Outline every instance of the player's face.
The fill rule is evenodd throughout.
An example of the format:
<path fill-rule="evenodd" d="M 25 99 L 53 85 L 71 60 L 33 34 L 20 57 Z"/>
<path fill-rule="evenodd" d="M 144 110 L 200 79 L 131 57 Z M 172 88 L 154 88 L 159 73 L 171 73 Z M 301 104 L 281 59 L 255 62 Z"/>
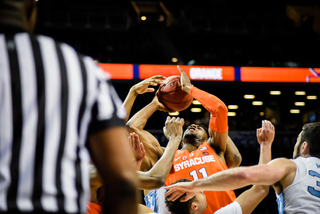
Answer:
<path fill-rule="evenodd" d="M 297 139 L 297 141 L 294 147 L 293 156 L 293 158 L 296 158 L 300 156 L 300 146 L 302 142 L 301 141 L 301 137 L 302 131 L 301 131 L 298 136 Z"/>
<path fill-rule="evenodd" d="M 202 140 L 207 138 L 207 135 L 205 131 L 202 127 L 198 125 L 193 124 L 189 126 L 188 126 L 184 133 L 183 138 L 183 139 L 186 138 L 195 138 L 202 141 Z"/>
<path fill-rule="evenodd" d="M 206 210 L 207 207 L 206 196 L 203 192 L 200 192 L 195 195 L 196 199 L 196 201 L 198 202 L 199 210 L 198 208 L 199 212 L 197 213 L 201 213 L 205 211 L 203 210 Z"/>

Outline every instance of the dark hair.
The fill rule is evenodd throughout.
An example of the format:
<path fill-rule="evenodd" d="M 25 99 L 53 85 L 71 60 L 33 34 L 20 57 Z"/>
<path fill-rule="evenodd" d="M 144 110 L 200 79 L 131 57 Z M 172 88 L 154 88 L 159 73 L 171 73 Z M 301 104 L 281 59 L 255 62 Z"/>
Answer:
<path fill-rule="evenodd" d="M 203 125 L 198 125 L 203 128 L 207 135 L 207 138 L 210 138 L 208 130 L 208 128 Z"/>
<path fill-rule="evenodd" d="M 320 122 L 315 122 L 313 123 L 308 123 L 303 126 L 301 136 L 300 146 L 305 141 L 308 143 L 309 147 L 309 154 L 312 156 L 319 157 L 320 159 Z"/>
<path fill-rule="evenodd" d="M 168 209 L 172 214 L 190 214 L 190 208 L 191 204 L 195 199 L 195 197 L 194 197 L 190 199 L 186 202 L 180 202 L 180 199 L 185 196 L 186 196 L 186 193 L 183 194 L 183 195 L 176 200 L 174 201 L 169 201 L 166 199 L 170 196 L 166 197 L 166 198 L 165 202 Z M 178 180 L 174 183 L 183 182 L 191 182 L 191 180 L 187 179 L 181 179 L 179 180 Z"/>

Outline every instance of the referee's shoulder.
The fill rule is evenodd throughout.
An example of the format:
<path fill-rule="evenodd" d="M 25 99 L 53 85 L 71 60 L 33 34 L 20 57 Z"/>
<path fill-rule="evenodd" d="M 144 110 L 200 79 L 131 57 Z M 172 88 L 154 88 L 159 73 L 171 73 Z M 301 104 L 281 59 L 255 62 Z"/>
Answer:
<path fill-rule="evenodd" d="M 70 50 L 75 52 L 79 57 L 82 60 L 88 60 L 93 61 L 93 58 L 87 55 L 85 55 L 79 52 L 73 47 L 65 42 L 63 42 L 59 40 L 55 39 L 52 37 L 45 35 L 39 34 L 35 34 L 37 35 L 32 35 L 31 38 L 33 38 L 37 40 L 42 39 L 48 40 L 52 40 L 57 46 L 61 48 L 62 47 Z"/>
<path fill-rule="evenodd" d="M 98 79 L 106 80 L 110 80 L 110 75 L 109 75 L 101 69 L 101 68 L 98 64 L 94 62 L 94 60 L 91 56 L 85 55 L 79 52 L 73 47 L 65 42 L 62 42 L 53 38 L 52 37 L 40 34 L 36 35 L 33 35 L 32 38 L 38 40 L 45 40 L 54 42 L 55 46 L 58 48 L 63 49 L 68 51 L 66 52 L 74 52 L 78 57 L 80 61 L 82 61 L 86 68 L 86 70 L 88 69 L 91 71 L 95 71 L 92 73 L 93 72 L 88 72 L 90 75 L 94 73 L 95 76 L 99 78 Z"/>

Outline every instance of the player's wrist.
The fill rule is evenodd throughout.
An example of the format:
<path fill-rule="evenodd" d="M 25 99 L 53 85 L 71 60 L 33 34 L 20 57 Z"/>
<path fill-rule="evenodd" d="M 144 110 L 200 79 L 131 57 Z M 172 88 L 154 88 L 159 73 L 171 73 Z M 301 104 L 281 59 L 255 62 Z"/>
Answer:
<path fill-rule="evenodd" d="M 265 141 L 261 141 L 260 144 L 265 147 L 271 147 L 272 143 L 272 142 Z"/>
<path fill-rule="evenodd" d="M 130 88 L 129 93 L 134 96 L 137 96 L 138 95 L 137 90 L 138 89 L 134 86 Z"/>
<path fill-rule="evenodd" d="M 182 138 L 183 137 L 179 134 L 171 134 L 167 137 L 170 139 L 172 139 L 181 140 Z"/>
<path fill-rule="evenodd" d="M 191 89 L 191 88 L 194 86 L 190 84 L 190 85 L 185 86 L 183 89 L 186 93 L 189 93 Z"/>

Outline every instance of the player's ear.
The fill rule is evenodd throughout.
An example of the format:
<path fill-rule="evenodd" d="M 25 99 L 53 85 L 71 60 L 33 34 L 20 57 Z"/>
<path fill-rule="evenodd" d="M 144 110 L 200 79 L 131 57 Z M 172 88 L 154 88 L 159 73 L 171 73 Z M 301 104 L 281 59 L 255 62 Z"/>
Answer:
<path fill-rule="evenodd" d="M 190 207 L 192 211 L 197 211 L 199 208 L 198 204 L 196 204 L 198 203 L 194 201 L 192 202 Z"/>
<path fill-rule="evenodd" d="M 301 151 L 300 149 L 301 156 L 303 156 L 309 154 L 309 144 L 305 141 L 304 141 L 301 146 Z"/>

